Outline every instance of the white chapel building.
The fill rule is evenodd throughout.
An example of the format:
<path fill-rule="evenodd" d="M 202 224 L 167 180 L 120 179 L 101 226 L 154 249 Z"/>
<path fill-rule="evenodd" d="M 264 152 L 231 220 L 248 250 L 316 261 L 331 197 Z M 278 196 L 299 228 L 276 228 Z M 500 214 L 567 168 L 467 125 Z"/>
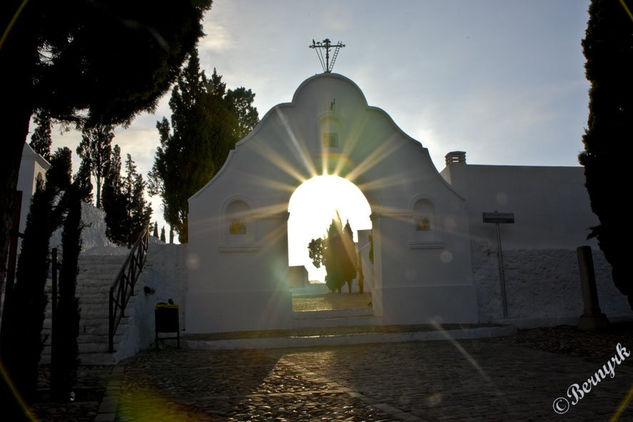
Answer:
<path fill-rule="evenodd" d="M 446 167 L 440 172 L 434 165 L 425 146 L 402 131 L 385 111 L 368 104 L 358 85 L 340 74 L 324 73 L 308 78 L 298 87 L 291 102 L 274 106 L 247 137 L 238 142 L 215 177 L 189 199 L 189 240 L 185 255 L 187 274 L 182 303 L 187 333 L 200 333 L 263 329 L 285 329 L 297 326 L 292 307 L 289 280 L 296 271 L 289 266 L 288 241 L 289 203 L 295 189 L 315 175 L 335 174 L 359 186 L 371 209 L 371 230 L 358 230 L 358 245 L 374 320 L 381 324 L 413 324 L 437 321 L 448 323 L 514 322 L 524 326 L 576 320 L 583 310 L 575 248 L 587 243 L 593 247 L 601 308 L 610 318 L 632 315 L 625 298 L 613 287 L 608 265 L 594 242 L 587 241 L 588 228 L 597 224 L 597 218 L 591 213 L 582 167 L 533 167 L 469 165 L 464 152 L 448 152 Z M 502 245 L 508 316 L 502 315 L 501 280 L 497 252 L 500 239 Z M 484 222 L 483 213 L 512 214 L 513 223 L 496 225 Z"/>

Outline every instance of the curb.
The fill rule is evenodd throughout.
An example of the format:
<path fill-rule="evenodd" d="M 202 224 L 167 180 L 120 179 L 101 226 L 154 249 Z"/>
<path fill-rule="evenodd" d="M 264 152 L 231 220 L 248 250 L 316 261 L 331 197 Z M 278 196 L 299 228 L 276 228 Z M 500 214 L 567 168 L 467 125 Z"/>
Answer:
<path fill-rule="evenodd" d="M 507 336 L 515 334 L 517 330 L 515 326 L 507 325 L 496 327 L 485 327 L 461 329 L 435 331 L 420 331 L 396 333 L 360 333 L 332 335 L 300 336 L 260 338 L 207 340 L 183 340 L 184 348 L 196 350 L 231 350 L 304 347 L 325 346 L 352 345 L 360 344 L 410 342 L 481 338 Z"/>
<path fill-rule="evenodd" d="M 94 420 L 96 422 L 114 422 L 116 418 L 121 386 L 121 379 L 123 372 L 123 367 L 117 365 L 113 369 L 103 398 L 100 404 L 97 415 Z"/>

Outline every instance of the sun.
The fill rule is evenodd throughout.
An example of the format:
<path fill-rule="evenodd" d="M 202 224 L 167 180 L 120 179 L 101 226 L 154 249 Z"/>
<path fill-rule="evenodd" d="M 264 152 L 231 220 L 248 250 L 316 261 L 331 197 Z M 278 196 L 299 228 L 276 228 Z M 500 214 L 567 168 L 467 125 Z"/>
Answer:
<path fill-rule="evenodd" d="M 300 185 L 291 196 L 288 208 L 289 213 L 288 228 L 288 250 L 289 266 L 295 266 L 304 265 L 308 271 L 310 281 L 324 282 L 325 270 L 315 268 L 309 257 L 307 246 L 311 239 L 325 236 L 329 225 L 338 212 L 344 225 L 348 220 L 354 234 L 354 241 L 357 241 L 357 231 L 371 229 L 372 225 L 370 220 L 371 208 L 365 196 L 355 184 L 344 178 L 333 175 L 322 175 L 313 177 Z"/>

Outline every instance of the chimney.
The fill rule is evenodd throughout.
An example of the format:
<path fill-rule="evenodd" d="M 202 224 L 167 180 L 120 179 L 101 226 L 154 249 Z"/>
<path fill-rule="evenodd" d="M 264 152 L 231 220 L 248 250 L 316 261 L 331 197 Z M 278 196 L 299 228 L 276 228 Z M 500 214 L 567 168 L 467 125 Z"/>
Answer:
<path fill-rule="evenodd" d="M 466 164 L 466 152 L 462 151 L 454 151 L 447 153 L 445 156 L 446 166 L 448 166 L 452 164 Z"/>

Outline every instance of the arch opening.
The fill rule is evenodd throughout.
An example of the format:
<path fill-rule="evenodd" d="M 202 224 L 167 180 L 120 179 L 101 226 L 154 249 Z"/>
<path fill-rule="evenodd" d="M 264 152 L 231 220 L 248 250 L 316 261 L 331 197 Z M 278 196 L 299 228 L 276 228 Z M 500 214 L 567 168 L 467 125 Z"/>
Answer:
<path fill-rule="evenodd" d="M 288 239 L 288 256 L 289 266 L 304 266 L 308 274 L 309 283 L 325 283 L 325 267 L 316 268 L 309 256 L 308 244 L 312 239 L 324 238 L 333 219 L 339 215 L 344 226 L 348 220 L 352 229 L 354 243 L 358 242 L 358 232 L 364 230 L 371 230 L 371 207 L 362 191 L 352 182 L 339 176 L 331 175 L 321 175 L 312 178 L 302 183 L 294 192 L 289 200 Z"/>

